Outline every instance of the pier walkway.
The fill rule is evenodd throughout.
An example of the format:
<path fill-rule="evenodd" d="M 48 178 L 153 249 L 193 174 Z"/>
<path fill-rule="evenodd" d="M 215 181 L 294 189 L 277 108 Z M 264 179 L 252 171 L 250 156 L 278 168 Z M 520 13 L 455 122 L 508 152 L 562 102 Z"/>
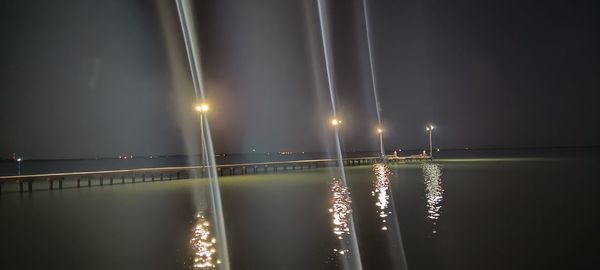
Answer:
<path fill-rule="evenodd" d="M 170 167 L 148 168 L 117 170 L 83 172 L 57 173 L 13 176 L 0 176 L 0 195 L 3 191 L 3 186 L 12 186 L 11 191 L 22 192 L 31 192 L 35 190 L 47 190 L 71 188 L 98 186 L 118 184 L 172 180 L 202 177 L 207 176 L 207 166 L 184 166 L 182 167 Z M 217 173 L 221 176 L 227 176 L 264 173 L 273 173 L 285 171 L 339 166 L 337 159 L 315 159 L 311 160 L 283 161 L 255 163 L 216 165 Z M 400 157 L 396 156 L 376 157 L 347 158 L 342 160 L 345 166 L 355 166 L 373 164 L 384 161 L 389 162 L 405 162 L 425 160 L 431 158 L 428 156 L 416 155 L 414 156 Z M 10 192 L 6 187 L 4 192 Z"/>

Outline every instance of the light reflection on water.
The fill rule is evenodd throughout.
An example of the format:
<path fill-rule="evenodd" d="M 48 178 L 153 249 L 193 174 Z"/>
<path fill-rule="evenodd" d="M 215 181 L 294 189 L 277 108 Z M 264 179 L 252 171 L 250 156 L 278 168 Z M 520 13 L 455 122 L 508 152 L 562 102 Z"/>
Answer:
<path fill-rule="evenodd" d="M 372 196 L 377 198 L 377 202 L 375 204 L 378 208 L 377 212 L 382 220 L 382 225 L 381 230 L 388 230 L 388 225 L 387 218 L 392 212 L 388 210 L 389 205 L 390 201 L 390 183 L 389 176 L 391 172 L 387 166 L 384 163 L 374 164 L 373 170 L 376 178 L 373 184 L 373 190 L 371 193 Z"/>
<path fill-rule="evenodd" d="M 434 227 L 432 233 L 437 233 L 436 229 L 437 221 L 440 217 L 441 213 L 442 204 L 444 190 L 442 186 L 442 182 L 441 175 L 442 177 L 441 165 L 434 163 L 424 163 L 422 168 L 424 179 L 426 195 L 427 203 L 427 217 L 433 221 Z"/>
<path fill-rule="evenodd" d="M 350 219 L 352 214 L 350 193 L 347 186 L 339 179 L 333 178 L 330 186 L 331 202 L 331 206 L 328 211 L 331 215 L 334 235 L 340 240 L 344 241 L 346 236 L 350 236 Z M 332 249 L 336 252 L 342 255 L 347 254 L 349 251 L 345 246 L 343 242 L 341 249 Z"/>
<path fill-rule="evenodd" d="M 219 260 L 215 260 L 214 256 L 216 252 L 215 246 L 216 242 L 215 238 L 211 236 L 210 229 L 210 222 L 202 214 L 198 213 L 196 216 L 196 221 L 193 230 L 192 239 L 191 237 L 190 244 L 194 254 L 193 261 L 193 269 L 211 269 L 217 267 L 215 266 L 221 262 Z"/>

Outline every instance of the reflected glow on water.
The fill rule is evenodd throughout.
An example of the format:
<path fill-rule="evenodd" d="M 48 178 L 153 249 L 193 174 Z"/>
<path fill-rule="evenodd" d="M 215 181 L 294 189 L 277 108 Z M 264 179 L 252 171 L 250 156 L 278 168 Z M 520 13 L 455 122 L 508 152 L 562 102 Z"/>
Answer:
<path fill-rule="evenodd" d="M 214 256 L 216 252 L 215 246 L 216 242 L 216 238 L 212 237 L 209 229 L 210 225 L 209 221 L 205 217 L 197 213 L 195 225 L 193 229 L 193 233 L 192 237 L 190 241 L 191 246 L 194 253 L 193 264 L 193 269 L 210 269 L 216 267 Z M 217 259 L 216 264 L 221 263 Z"/>
<path fill-rule="evenodd" d="M 433 224 L 434 226 L 433 233 L 437 233 L 436 228 L 435 230 L 436 221 L 440 218 L 442 205 L 441 204 L 443 197 L 442 179 L 441 178 L 442 174 L 440 165 L 435 163 L 424 163 L 422 169 L 424 178 L 426 195 L 427 203 L 428 218 L 434 221 Z"/>
<path fill-rule="evenodd" d="M 377 202 L 374 204 L 378 207 L 377 214 L 381 217 L 382 221 L 382 225 L 381 230 L 388 230 L 387 219 L 388 215 L 392 213 L 388 209 L 390 202 L 390 183 L 389 176 L 391 172 L 387 166 L 384 163 L 374 164 L 373 170 L 376 178 L 373 184 L 373 189 L 371 195 L 377 198 Z"/>
<path fill-rule="evenodd" d="M 331 206 L 329 209 L 333 226 L 333 232 L 336 237 L 341 240 L 344 240 L 345 236 L 350 235 L 350 219 L 352 214 L 350 193 L 347 186 L 339 179 L 333 178 L 330 186 L 331 198 Z M 350 250 L 342 248 L 343 249 L 334 249 L 334 251 L 342 255 L 346 254 Z"/>

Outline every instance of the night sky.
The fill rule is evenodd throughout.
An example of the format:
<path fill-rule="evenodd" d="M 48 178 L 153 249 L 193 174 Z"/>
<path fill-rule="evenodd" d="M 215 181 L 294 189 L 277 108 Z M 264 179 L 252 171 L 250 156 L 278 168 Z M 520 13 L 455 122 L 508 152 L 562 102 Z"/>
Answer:
<path fill-rule="evenodd" d="M 439 148 L 578 146 L 600 145 L 600 129 L 598 125 L 600 88 L 600 1 L 535 1 L 517 0 L 495 1 L 439 1 L 390 1 L 368 1 L 376 75 L 381 102 L 386 149 L 422 149 L 426 147 L 425 124 L 432 122 L 437 126 L 434 143 Z M 0 1 L 0 157 L 8 157 L 13 151 L 27 158 L 79 158 L 111 156 L 127 153 L 139 155 L 197 153 L 189 139 L 199 133 L 197 115 L 193 110 L 194 98 L 174 1 L 96 0 Z M 307 1 L 198 0 L 195 6 L 207 96 L 212 108 L 209 115 L 216 153 L 294 151 L 324 151 L 332 137 L 329 121 L 331 112 L 324 74 L 315 0 Z M 336 89 L 345 150 L 377 150 L 376 114 L 370 77 L 362 0 L 327 0 L 334 54 Z"/>

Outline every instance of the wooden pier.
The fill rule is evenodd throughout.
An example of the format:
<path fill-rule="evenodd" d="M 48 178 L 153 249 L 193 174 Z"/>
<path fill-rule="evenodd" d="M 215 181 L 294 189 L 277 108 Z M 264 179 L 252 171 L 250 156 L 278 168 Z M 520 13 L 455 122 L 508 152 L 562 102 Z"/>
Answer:
<path fill-rule="evenodd" d="M 35 190 L 48 190 L 68 188 L 74 188 L 133 183 L 187 179 L 207 176 L 207 166 L 185 166 L 183 167 L 168 167 L 99 171 L 43 174 L 11 176 L 0 176 L 0 195 L 3 191 L 3 185 L 17 185 L 11 190 L 18 192 L 31 192 Z M 216 169 L 219 176 L 228 176 L 265 173 L 272 173 L 288 171 L 338 166 L 338 159 L 317 159 L 311 160 L 284 161 L 255 163 L 217 165 Z M 389 162 L 429 160 L 429 156 L 419 156 L 406 157 L 388 156 L 384 159 L 376 157 L 347 158 L 342 161 L 345 166 L 355 166 L 373 164 L 384 161 Z"/>

